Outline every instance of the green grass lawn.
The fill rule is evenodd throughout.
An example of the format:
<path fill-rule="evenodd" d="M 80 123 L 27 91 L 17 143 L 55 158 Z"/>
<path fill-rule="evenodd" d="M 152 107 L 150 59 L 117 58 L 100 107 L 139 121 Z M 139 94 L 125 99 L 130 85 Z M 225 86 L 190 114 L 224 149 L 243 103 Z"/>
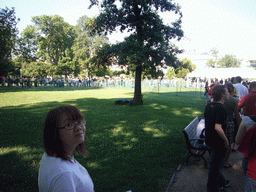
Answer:
<path fill-rule="evenodd" d="M 0 132 L 1 136 L 0 145 L 0 191 L 38 191 L 37 179 L 40 162 L 43 153 L 42 142 L 43 125 L 47 113 L 51 108 L 65 104 L 77 106 L 85 116 L 87 122 L 88 148 L 90 155 L 87 159 L 76 155 L 76 159 L 89 171 L 95 186 L 95 192 L 116 191 L 124 192 L 128 190 L 146 192 L 165 191 L 174 170 L 184 161 L 186 153 L 185 140 L 181 132 L 187 124 L 197 116 L 201 116 L 204 110 L 205 100 L 201 91 L 195 91 L 189 92 L 185 89 L 171 92 L 162 90 L 158 93 L 150 92 L 143 93 L 144 105 L 140 106 L 126 106 L 114 105 L 114 101 L 119 98 L 133 98 L 133 89 L 107 88 L 40 88 L 16 88 L 0 87 Z"/>

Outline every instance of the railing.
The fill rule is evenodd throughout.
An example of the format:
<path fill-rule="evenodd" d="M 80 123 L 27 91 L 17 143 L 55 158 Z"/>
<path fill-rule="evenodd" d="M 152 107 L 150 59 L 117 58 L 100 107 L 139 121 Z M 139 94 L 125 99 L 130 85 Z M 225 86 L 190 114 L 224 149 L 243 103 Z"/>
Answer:
<path fill-rule="evenodd" d="M 14 83 L 10 85 L 9 86 L 20 87 L 23 85 L 25 87 L 29 86 L 38 87 L 93 87 L 115 88 L 134 88 L 135 84 L 135 83 L 134 79 L 119 80 L 105 79 L 103 80 L 88 81 L 76 82 L 65 82 L 67 81 L 61 82 L 56 81 L 46 82 L 41 82 L 40 80 L 36 83 L 33 81 L 30 82 L 30 85 L 27 85 L 27 82 L 23 82 L 23 84 L 19 83 Z M 146 92 L 157 92 L 165 90 L 166 91 L 173 91 L 180 92 L 184 90 L 185 89 L 191 91 L 203 91 L 204 89 L 205 83 L 203 82 L 195 82 L 189 81 L 191 80 L 186 81 L 182 79 L 174 79 L 170 80 L 166 79 L 162 80 L 154 79 L 156 80 L 144 80 L 141 82 L 142 90 Z M 7 82 L 5 82 L 5 86 L 8 86 Z"/>
<path fill-rule="evenodd" d="M 203 82 L 194 82 L 182 80 L 178 80 L 174 79 L 175 80 L 161 80 L 163 81 L 155 80 L 144 80 L 141 82 L 142 88 L 143 90 L 147 90 L 148 91 L 153 90 L 155 91 L 159 89 L 163 90 L 164 89 L 176 89 L 177 91 L 183 89 L 183 88 L 187 88 L 193 90 L 203 90 L 205 85 L 205 83 Z M 117 80 L 113 81 L 103 80 L 105 81 L 100 81 L 94 82 L 94 86 L 105 87 L 110 87 L 129 88 L 134 88 L 135 84 L 134 80 L 125 80 L 127 81 L 121 80 Z"/>

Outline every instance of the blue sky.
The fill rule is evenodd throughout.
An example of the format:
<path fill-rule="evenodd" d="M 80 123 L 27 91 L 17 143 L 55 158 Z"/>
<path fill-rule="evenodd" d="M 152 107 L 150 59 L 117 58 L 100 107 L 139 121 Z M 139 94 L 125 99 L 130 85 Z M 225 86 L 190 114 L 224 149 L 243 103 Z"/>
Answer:
<path fill-rule="evenodd" d="M 180 48 L 185 50 L 187 54 L 186 57 L 188 58 L 193 55 L 199 55 L 204 52 L 208 52 L 213 48 L 219 49 L 219 55 L 232 54 L 237 56 L 237 58 L 247 60 L 252 59 L 256 59 L 256 40 L 255 36 L 256 32 L 256 0 L 175 0 L 180 6 L 183 14 L 182 23 L 182 28 L 184 32 L 185 38 L 179 42 L 175 42 Z M 89 0 L 34 0 L 0 0 L 0 8 L 10 7 L 15 7 L 17 19 L 18 18 L 22 19 L 18 25 L 19 30 L 22 31 L 27 25 L 31 24 L 31 17 L 45 14 L 46 15 L 54 15 L 56 14 L 62 16 L 67 23 L 75 25 L 80 16 L 86 15 L 90 17 L 95 16 L 99 13 L 99 9 L 95 7 L 88 11 Z M 161 15 L 165 22 L 172 22 L 175 14 L 165 13 Z M 123 35 L 119 34 L 113 34 L 110 38 L 111 42 L 122 41 Z"/>

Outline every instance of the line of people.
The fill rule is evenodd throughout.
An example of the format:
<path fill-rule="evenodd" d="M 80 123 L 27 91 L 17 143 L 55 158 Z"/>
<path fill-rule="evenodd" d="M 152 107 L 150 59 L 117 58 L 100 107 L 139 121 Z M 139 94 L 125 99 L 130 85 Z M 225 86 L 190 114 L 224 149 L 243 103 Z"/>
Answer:
<path fill-rule="evenodd" d="M 63 86 L 70 87 L 87 87 L 94 86 L 96 79 L 82 78 L 84 79 L 76 78 L 66 78 L 68 79 L 60 78 L 35 78 L 37 77 L 32 78 L 28 77 L 27 78 L 21 77 L 23 78 L 16 77 L 18 76 L 12 77 L 8 76 L 7 78 L 3 77 L 0 77 L 0 85 L 3 86 L 14 87 L 12 86 L 21 87 L 33 87 L 31 86 L 38 87 L 38 86 L 45 87 L 49 86 L 52 87 L 65 87 Z"/>
<path fill-rule="evenodd" d="M 255 126 L 256 120 L 256 82 L 254 81 L 249 83 L 248 88 L 242 84 L 242 77 L 235 77 L 223 85 L 218 82 L 212 83 L 207 91 L 206 95 L 207 103 L 204 114 L 205 122 L 205 135 L 206 143 L 209 147 L 210 163 L 207 186 L 207 191 L 224 191 L 224 188 L 230 186 L 230 181 L 226 180 L 222 173 L 222 168 L 229 168 L 233 166 L 228 161 L 232 151 L 236 151 L 236 143 L 238 146 L 237 150 L 244 153 L 243 164 L 244 174 L 245 172 L 244 187 L 245 191 L 253 191 L 252 183 L 256 184 L 256 130 Z"/>

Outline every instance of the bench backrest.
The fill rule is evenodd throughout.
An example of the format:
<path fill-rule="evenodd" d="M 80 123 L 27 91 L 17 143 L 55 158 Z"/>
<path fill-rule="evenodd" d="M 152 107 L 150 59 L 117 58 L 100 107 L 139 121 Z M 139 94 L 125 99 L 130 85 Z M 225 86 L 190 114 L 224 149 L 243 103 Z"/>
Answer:
<path fill-rule="evenodd" d="M 197 117 L 183 130 L 186 131 L 187 134 L 189 139 L 194 138 L 198 137 L 197 136 L 197 132 L 196 129 L 197 131 L 197 126 L 199 122 L 199 118 Z"/>

